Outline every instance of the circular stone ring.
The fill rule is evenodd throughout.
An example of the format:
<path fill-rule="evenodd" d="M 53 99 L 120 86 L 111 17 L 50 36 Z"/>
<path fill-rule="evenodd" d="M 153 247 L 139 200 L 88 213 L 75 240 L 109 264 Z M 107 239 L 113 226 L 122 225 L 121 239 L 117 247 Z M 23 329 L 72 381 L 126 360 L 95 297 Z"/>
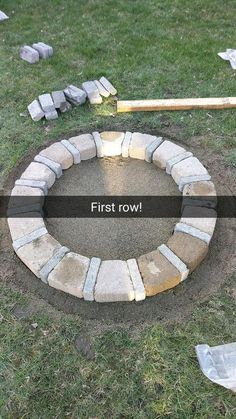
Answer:
<path fill-rule="evenodd" d="M 145 160 L 149 163 L 153 163 L 173 178 L 186 201 L 182 215 L 167 243 L 161 245 L 155 250 L 136 259 L 122 260 L 102 260 L 97 257 L 88 258 L 70 251 L 67 247 L 63 246 L 47 232 L 43 218 L 39 216 L 37 208 L 14 208 L 14 215 L 21 211 L 21 217 L 9 215 L 8 222 L 15 252 L 21 260 L 37 277 L 50 286 L 88 301 L 107 302 L 141 300 L 174 287 L 183 281 L 200 264 L 207 254 L 216 223 L 216 191 L 208 172 L 199 160 L 181 146 L 163 138 L 137 132 L 116 132 L 108 131 L 100 133 L 84 134 L 54 143 L 39 153 L 16 181 L 11 196 L 32 196 L 41 200 L 59 177 L 74 164 L 96 157 L 101 158 L 105 156 L 119 156 Z M 197 217 L 188 216 L 193 207 L 197 210 Z M 213 198 L 213 205 L 209 208 L 209 197 Z"/>

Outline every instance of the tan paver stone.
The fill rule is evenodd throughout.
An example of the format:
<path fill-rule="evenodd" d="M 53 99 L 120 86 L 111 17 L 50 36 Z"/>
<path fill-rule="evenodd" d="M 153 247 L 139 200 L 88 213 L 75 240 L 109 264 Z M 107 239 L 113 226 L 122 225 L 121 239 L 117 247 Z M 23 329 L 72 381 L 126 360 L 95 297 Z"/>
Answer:
<path fill-rule="evenodd" d="M 41 269 L 47 263 L 49 259 L 51 259 L 56 251 L 61 247 L 60 243 L 56 240 L 49 234 L 46 234 L 30 243 L 23 246 L 19 248 L 16 252 L 18 256 L 27 267 L 38 277 Z"/>
<path fill-rule="evenodd" d="M 153 142 L 158 137 L 147 134 L 143 134 L 138 132 L 133 132 L 132 135 L 130 144 L 129 149 L 129 155 L 131 158 L 142 159 L 140 160 L 145 160 L 145 155 L 146 147 Z"/>
<path fill-rule="evenodd" d="M 180 222 L 189 225 L 207 233 L 212 236 L 214 231 L 217 217 L 216 211 L 212 209 L 201 207 L 189 206 L 185 206 Z"/>
<path fill-rule="evenodd" d="M 69 139 L 69 142 L 72 144 L 79 150 L 80 154 L 81 160 L 87 160 L 92 158 L 96 156 L 96 146 L 92 135 L 90 134 L 81 134 L 83 135 L 76 136 Z"/>
<path fill-rule="evenodd" d="M 149 253 L 141 256 L 138 258 L 138 262 L 139 268 L 143 281 L 147 296 L 152 296 L 156 294 L 166 290 L 174 287 L 181 282 L 181 275 L 177 268 L 170 263 L 167 258 L 162 255 L 158 250 Z"/>
<path fill-rule="evenodd" d="M 208 173 L 206 169 L 199 160 L 195 157 L 190 157 L 186 159 L 185 159 L 174 165 L 171 171 L 171 175 L 176 183 L 179 185 L 181 178 L 189 176 L 207 175 Z"/>
<path fill-rule="evenodd" d="M 201 182 L 196 182 L 189 184 L 185 185 L 183 189 L 183 196 L 195 197 L 200 196 L 200 197 L 207 196 L 216 196 L 216 190 L 213 182 L 211 181 L 199 181 Z"/>
<path fill-rule="evenodd" d="M 166 168 L 166 162 L 181 153 L 185 152 L 185 149 L 182 147 L 177 145 L 170 141 L 166 140 L 155 150 L 155 151 L 153 155 L 153 163 L 159 167 L 159 168 L 164 169 Z"/>
<path fill-rule="evenodd" d="M 95 286 L 95 300 L 98 302 L 131 301 L 134 299 L 134 291 L 129 272 L 127 264 L 125 261 L 117 260 L 108 260 L 102 262 L 98 273 L 97 282 Z"/>
<path fill-rule="evenodd" d="M 14 186 L 14 187 L 11 192 L 11 197 L 9 200 L 8 208 L 10 208 L 29 205 L 38 203 L 43 204 L 44 196 L 44 194 L 42 190 L 38 188 L 29 187 L 25 186 Z"/>
<path fill-rule="evenodd" d="M 51 272 L 48 277 L 48 281 L 49 285 L 57 289 L 73 295 L 79 298 L 83 298 L 83 288 L 86 276 L 87 271 L 89 266 L 89 258 L 83 256 L 72 252 L 66 254 L 63 258 Z"/>
<path fill-rule="evenodd" d="M 63 170 L 67 169 L 73 165 L 73 157 L 71 153 L 59 142 L 56 142 L 51 145 L 39 153 L 41 156 L 46 157 L 60 164 L 61 165 Z"/>
<path fill-rule="evenodd" d="M 124 132 L 106 131 L 100 133 L 100 136 L 102 140 L 102 152 L 104 156 L 114 156 L 121 155 L 121 148 L 124 137 Z"/>
<path fill-rule="evenodd" d="M 185 263 L 191 272 L 203 261 L 207 254 L 208 250 L 208 245 L 203 241 L 197 238 L 185 233 L 175 232 L 170 238 L 167 243 L 167 246 Z"/>
<path fill-rule="evenodd" d="M 22 213 L 20 217 L 11 217 L 7 219 L 11 235 L 13 241 L 23 237 L 26 235 L 31 233 L 36 230 L 40 228 L 45 227 L 45 225 L 44 221 L 42 217 L 38 217 L 38 213 L 32 213 Z"/>
<path fill-rule="evenodd" d="M 21 179 L 27 179 L 32 180 L 45 181 L 47 185 L 48 188 L 52 187 L 56 179 L 56 175 L 53 171 L 43 164 L 36 162 L 32 162 L 26 169 L 21 176 Z"/>

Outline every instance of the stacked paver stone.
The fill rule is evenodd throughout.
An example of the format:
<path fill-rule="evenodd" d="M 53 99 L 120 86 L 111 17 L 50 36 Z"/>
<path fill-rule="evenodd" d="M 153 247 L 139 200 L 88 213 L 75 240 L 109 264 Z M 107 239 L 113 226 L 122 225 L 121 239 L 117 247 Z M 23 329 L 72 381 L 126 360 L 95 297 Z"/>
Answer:
<path fill-rule="evenodd" d="M 102 97 L 108 97 L 117 93 L 117 91 L 114 87 L 105 77 L 101 77 L 99 80 L 83 82 L 81 88 L 79 88 L 72 84 L 68 86 L 62 91 L 53 91 L 52 94 L 47 93 L 40 96 L 28 105 L 28 111 L 33 121 L 38 121 L 44 117 L 48 120 L 56 119 L 58 116 L 58 111 L 63 113 L 69 111 L 72 106 L 80 106 L 84 104 L 87 98 L 92 105 L 96 105 L 101 104 L 103 100 Z M 43 47 L 41 42 L 37 44 L 32 44 L 38 46 L 38 51 L 34 51 L 31 47 L 26 47 L 22 53 L 27 56 L 30 60 L 39 59 L 37 56 Z M 46 51 L 44 55 L 49 54 Z M 34 56 L 36 52 L 36 59 Z"/>
<path fill-rule="evenodd" d="M 52 120 L 58 118 L 58 111 L 63 113 L 71 109 L 71 105 L 67 99 L 63 91 L 53 91 L 52 94 L 47 93 L 41 95 L 36 99 L 28 106 L 28 110 L 31 117 L 33 121 L 38 121 L 45 117 L 48 120 Z"/>
<path fill-rule="evenodd" d="M 171 175 L 187 200 L 180 222 L 176 224 L 174 231 L 167 243 L 136 259 L 120 260 L 102 260 L 95 256 L 90 259 L 69 250 L 66 246 L 62 246 L 47 232 L 43 219 L 38 212 L 31 212 L 31 216 L 25 219 L 14 217 L 7 218 L 13 242 L 13 248 L 19 257 L 37 277 L 50 286 L 88 301 L 106 302 L 144 300 L 146 296 L 151 296 L 174 287 L 186 279 L 189 273 L 193 271 L 202 261 L 206 257 L 215 226 L 216 220 L 216 212 L 214 208 L 209 208 L 209 199 L 213 197 L 215 203 L 216 195 L 215 187 L 206 169 L 197 158 L 180 146 L 162 138 L 147 134 L 126 132 L 95 132 L 91 134 L 85 134 L 55 143 L 40 152 L 17 181 L 12 193 L 23 194 L 27 191 L 37 191 L 36 195 L 45 195 L 63 171 L 80 162 L 94 157 L 119 156 L 141 159 L 151 162 Z M 196 211 L 197 217 L 192 218 L 192 211 Z"/>
<path fill-rule="evenodd" d="M 58 118 L 58 111 L 65 112 L 70 109 L 71 105 L 67 101 L 63 91 L 53 91 L 52 95 L 48 93 L 40 95 L 37 100 L 36 98 L 28 107 L 28 111 L 33 121 L 38 121 L 44 117 L 48 120 L 52 120 Z"/>
<path fill-rule="evenodd" d="M 53 48 L 49 45 L 46 44 L 42 42 L 37 42 L 39 43 L 35 43 L 31 46 L 25 45 L 20 48 L 20 58 L 27 62 L 31 64 L 37 63 L 41 58 L 43 59 L 47 59 L 53 55 Z"/>
<path fill-rule="evenodd" d="M 100 80 L 89 81 L 82 83 L 82 87 L 83 89 L 86 93 L 91 104 L 95 105 L 97 104 L 101 104 L 103 99 L 101 98 L 104 97 L 108 97 L 111 95 L 116 95 L 117 91 L 113 85 L 104 77 L 101 77 Z"/>

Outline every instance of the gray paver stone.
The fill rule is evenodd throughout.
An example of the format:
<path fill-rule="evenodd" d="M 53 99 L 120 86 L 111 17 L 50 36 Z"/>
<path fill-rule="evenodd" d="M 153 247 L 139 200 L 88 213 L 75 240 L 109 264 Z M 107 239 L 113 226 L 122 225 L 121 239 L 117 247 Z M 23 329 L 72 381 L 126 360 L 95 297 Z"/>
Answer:
<path fill-rule="evenodd" d="M 110 96 L 110 92 L 105 89 L 105 88 L 101 83 L 100 81 L 96 80 L 94 80 L 94 82 L 96 85 L 101 96 L 106 97 L 106 98 Z"/>
<path fill-rule="evenodd" d="M 34 101 L 29 104 L 27 108 L 32 119 L 32 120 L 36 122 L 42 119 L 44 116 L 45 115 L 37 99 L 34 100 Z"/>
<path fill-rule="evenodd" d="M 53 47 L 49 45 L 42 42 L 38 42 L 38 44 L 43 46 L 47 48 L 48 50 L 49 57 L 51 57 L 53 54 Z"/>
<path fill-rule="evenodd" d="M 37 52 L 38 50 L 39 56 L 39 57 L 43 59 L 47 59 L 49 56 L 49 49 L 45 46 L 39 43 L 35 43 L 32 45 L 32 49 L 33 47 Z"/>
<path fill-rule="evenodd" d="M 46 94 L 39 95 L 38 99 L 40 104 L 42 108 L 45 113 L 45 114 L 50 113 L 55 111 L 55 107 L 51 96 L 49 93 L 44 93 Z"/>
<path fill-rule="evenodd" d="M 91 104 L 101 104 L 102 102 L 102 98 L 96 85 L 93 81 L 89 81 L 82 83 L 82 87 L 85 91 Z"/>
<path fill-rule="evenodd" d="M 132 134 L 132 133 L 127 131 L 125 134 L 124 139 L 122 143 L 121 149 L 122 155 L 122 157 L 127 158 L 129 157 L 129 148 L 131 140 Z"/>
<path fill-rule="evenodd" d="M 67 103 L 65 95 L 63 91 L 53 91 L 52 93 L 52 97 L 54 104 L 55 108 L 58 109 L 65 109 L 67 105 Z"/>
<path fill-rule="evenodd" d="M 163 256 L 167 258 L 169 262 L 171 262 L 173 266 L 175 266 L 180 273 L 181 275 L 181 281 L 185 280 L 187 277 L 189 273 L 189 270 L 185 264 L 176 254 L 165 245 L 163 244 L 159 246 L 158 249 Z"/>
<path fill-rule="evenodd" d="M 65 105 L 61 106 L 60 111 L 63 113 L 70 111 L 72 108 L 72 104 L 69 102 L 67 100 Z"/>
<path fill-rule="evenodd" d="M 7 217 L 21 216 L 21 214 L 28 212 L 37 212 L 40 216 L 44 216 L 43 215 L 42 205 L 40 203 L 36 203 L 34 204 L 30 204 L 23 206 L 15 207 L 7 209 Z"/>
<path fill-rule="evenodd" d="M 39 273 L 39 276 L 41 280 L 45 283 L 49 282 L 48 281 L 48 276 L 51 271 L 55 268 L 65 255 L 67 253 L 70 251 L 67 247 L 63 246 L 62 246 L 54 253 L 50 260 L 48 260 L 46 264 L 42 267 Z"/>
<path fill-rule="evenodd" d="M 160 146 L 163 141 L 162 137 L 157 137 L 154 141 L 147 146 L 145 152 L 145 160 L 150 163 L 152 162 L 153 154 L 158 147 Z"/>
<path fill-rule="evenodd" d="M 213 234 L 215 227 L 217 216 L 217 212 L 213 209 L 201 207 L 190 206 L 186 206 L 182 214 L 182 216 L 180 220 L 181 223 L 187 224 L 207 233 L 210 235 L 214 235 Z"/>
<path fill-rule="evenodd" d="M 38 188 L 43 191 L 44 195 L 47 195 L 48 191 L 47 184 L 45 181 L 41 181 L 26 179 L 17 179 L 15 182 L 15 186 L 23 186 L 35 188 Z"/>
<path fill-rule="evenodd" d="M 102 76 L 99 80 L 100 82 L 104 87 L 111 95 L 115 95 L 117 94 L 117 90 L 115 88 L 110 82 L 107 78 L 103 77 Z"/>
<path fill-rule="evenodd" d="M 127 259 L 127 264 L 129 271 L 134 290 L 135 296 L 135 300 L 138 301 L 144 300 L 146 298 L 146 294 L 144 286 L 140 272 L 138 266 L 136 259 L 129 259 L 128 261 Z"/>
<path fill-rule="evenodd" d="M 24 60 L 25 61 L 30 62 L 28 63 L 33 64 L 39 61 L 39 56 L 38 51 L 37 51 L 31 47 L 26 45 L 20 48 L 20 58 Z"/>
<path fill-rule="evenodd" d="M 64 89 L 65 96 L 67 97 L 67 100 L 76 106 L 83 105 L 81 104 L 85 103 L 87 96 L 86 92 L 84 90 L 80 89 L 73 85 L 69 85 L 66 89 Z"/>
<path fill-rule="evenodd" d="M 211 235 L 196 228 L 189 225 L 185 224 L 181 222 L 176 224 L 174 231 L 177 232 L 188 234 L 194 237 L 199 239 L 208 244 L 210 243 L 211 239 Z"/>
<path fill-rule="evenodd" d="M 94 132 L 92 133 L 96 147 L 97 152 L 97 156 L 98 158 L 102 158 L 103 156 L 102 150 L 103 146 L 102 140 L 99 133 L 98 132 Z"/>
<path fill-rule="evenodd" d="M 55 110 L 50 112 L 46 112 L 45 115 L 46 120 L 54 120 L 58 118 L 58 114 L 56 110 L 55 108 Z"/>
<path fill-rule="evenodd" d="M 34 158 L 34 161 L 44 164 L 48 167 L 56 174 L 57 178 L 60 178 L 62 175 L 62 168 L 60 164 L 54 161 L 40 155 L 36 155 Z"/>
<path fill-rule="evenodd" d="M 18 239 L 14 240 L 12 245 L 13 245 L 14 250 L 16 251 L 23 246 L 32 242 L 32 241 L 37 239 L 45 234 L 47 234 L 47 230 L 46 227 L 40 227 L 32 232 Z"/>
<path fill-rule="evenodd" d="M 61 140 L 61 142 L 66 149 L 72 154 L 73 158 L 73 160 L 74 164 L 79 164 L 81 161 L 80 153 L 78 149 L 72 144 L 67 140 Z"/>
<path fill-rule="evenodd" d="M 93 301 L 94 299 L 94 291 L 98 273 L 101 263 L 101 259 L 96 257 L 92 257 L 94 258 L 91 258 L 89 267 L 85 281 L 83 291 L 83 296 L 86 301 Z"/>
<path fill-rule="evenodd" d="M 172 169 L 174 166 L 176 164 L 193 156 L 194 155 L 190 152 L 184 151 L 186 152 L 181 153 L 174 157 L 173 157 L 169 160 L 167 160 L 166 165 L 166 173 L 171 175 Z"/>

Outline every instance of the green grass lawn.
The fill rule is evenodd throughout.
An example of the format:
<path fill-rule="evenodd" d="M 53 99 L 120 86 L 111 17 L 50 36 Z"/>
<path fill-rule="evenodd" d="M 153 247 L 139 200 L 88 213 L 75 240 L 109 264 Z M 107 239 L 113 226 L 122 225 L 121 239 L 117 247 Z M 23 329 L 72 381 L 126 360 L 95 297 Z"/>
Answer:
<path fill-rule="evenodd" d="M 118 90 L 121 99 L 217 96 L 236 96 L 236 73 L 232 71 L 230 65 L 219 58 L 216 53 L 236 45 L 236 37 L 234 17 L 236 5 L 234 0 L 227 0 L 224 4 L 216 0 L 199 0 L 192 2 L 181 0 L 149 0 L 145 2 L 145 8 L 142 0 L 131 1 L 123 0 L 114 3 L 108 0 L 101 1 L 81 0 L 41 0 L 38 4 L 30 0 L 6 0 L 0 2 L 0 7 L 10 16 L 9 20 L 1 23 L 0 32 L 0 134 L 0 167 L 4 176 L 25 153 L 47 139 L 53 139 L 77 130 L 86 131 L 99 127 L 134 126 L 138 129 L 161 129 L 166 126 L 179 129 L 181 137 L 188 139 L 192 136 L 204 136 L 207 142 L 224 154 L 229 163 L 236 164 L 235 147 L 236 143 L 235 136 L 236 123 L 235 110 L 156 113 L 114 115 L 115 108 L 109 104 L 109 100 L 98 108 L 87 105 L 62 116 L 57 120 L 49 124 L 44 121 L 33 123 L 29 117 L 19 116 L 25 113 L 28 104 L 41 93 L 64 88 L 69 82 L 79 86 L 85 80 L 97 78 L 104 75 L 111 79 Z M 31 65 L 19 59 L 19 47 L 23 44 L 30 44 L 40 40 L 53 45 L 55 53 L 52 59 Z"/>
<path fill-rule="evenodd" d="M 23 308 L 31 302 L 29 298 L 4 286 L 2 290 L 2 319 L 0 331 L 1 344 L 0 395 L 0 408 L 1 418 L 91 418 L 177 418 L 181 419 L 198 418 L 235 418 L 236 414 L 235 394 L 210 382 L 201 372 L 195 355 L 194 346 L 199 343 L 217 344 L 235 341 L 235 291 L 232 299 L 233 279 L 219 294 L 195 310 L 190 321 L 167 328 L 157 324 L 141 327 L 130 324 L 110 326 L 104 332 L 104 327 L 98 330 L 97 322 L 86 322 L 77 316 L 67 315 L 43 306 L 37 313 L 31 314 L 20 320 L 15 317 L 13 308 L 17 305 Z M 91 346 L 95 356 L 87 356 L 75 349 L 74 343 L 76 336 L 91 336 Z M 32 329 L 31 324 L 38 323 L 37 329 Z"/>
<path fill-rule="evenodd" d="M 236 110 L 122 114 L 116 115 L 114 101 L 109 98 L 99 107 L 84 106 L 76 108 L 52 122 L 41 121 L 34 124 L 26 112 L 27 105 L 40 94 L 64 88 L 68 84 L 80 85 L 84 81 L 107 75 L 117 89 L 120 99 L 223 96 L 236 96 L 236 74 L 229 65 L 217 56 L 217 52 L 236 47 L 235 15 L 236 5 L 234 0 L 219 1 L 157 0 L 120 0 L 116 2 L 109 0 L 42 0 L 38 2 L 31 0 L 0 0 L 0 9 L 7 13 L 10 19 L 0 24 L 0 187 L 13 166 L 30 150 L 48 140 L 79 131 L 88 132 L 97 129 L 125 129 L 165 131 L 191 143 L 191 138 L 197 137 L 205 149 L 210 148 L 223 155 L 228 166 L 236 166 Z M 81 318 L 50 310 L 42 310 L 21 320 L 14 316 L 13 309 L 16 303 L 23 306 L 29 304 L 29 297 L 11 288 L 3 280 L 0 325 L 0 418 L 7 418 L 119 418 L 211 418 L 236 417 L 235 396 L 230 392 L 213 384 L 204 377 L 199 368 L 193 346 L 201 342 L 214 345 L 235 340 L 235 298 L 228 292 L 232 284 L 232 278 L 221 292 L 201 307 L 197 307 L 190 320 L 184 324 L 167 328 L 158 324 L 144 327 L 138 332 L 129 325 L 115 326 L 107 331 L 92 334 L 91 343 L 95 356 L 89 359 L 74 348 L 74 337 L 85 333 L 87 325 Z M 54 57 L 31 65 L 19 59 L 19 46 L 43 40 L 54 47 Z M 39 323 L 35 331 L 30 325 L 35 322 Z"/>

